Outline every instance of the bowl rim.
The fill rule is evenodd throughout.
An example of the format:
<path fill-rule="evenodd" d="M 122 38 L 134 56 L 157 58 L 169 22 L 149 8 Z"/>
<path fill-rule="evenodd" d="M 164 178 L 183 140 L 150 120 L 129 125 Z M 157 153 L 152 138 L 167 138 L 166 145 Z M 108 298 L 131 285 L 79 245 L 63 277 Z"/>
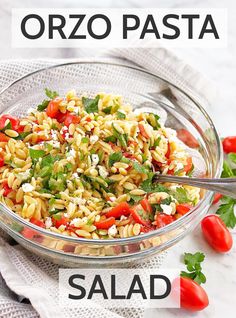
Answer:
<path fill-rule="evenodd" d="M 136 243 L 157 236 L 162 235 L 170 231 L 178 229 L 179 226 L 185 223 L 187 224 L 186 220 L 190 220 L 198 210 L 202 208 L 206 201 L 211 199 L 213 195 L 213 192 L 208 190 L 205 194 L 204 198 L 192 209 L 185 215 L 171 223 L 161 228 L 136 236 L 125 238 L 103 239 L 90 239 L 68 236 L 47 230 L 48 229 L 41 228 L 31 223 L 18 215 L 9 208 L 0 202 L 0 207 L 15 220 L 30 228 L 39 232 L 44 235 L 52 237 L 56 239 L 61 239 L 73 243 L 87 244 L 106 245 L 123 245 L 127 243 Z M 213 130 L 217 145 L 217 154 L 219 158 L 214 176 L 215 178 L 220 176 L 221 169 L 223 162 L 223 153 L 220 138 L 213 122 L 207 112 L 199 103 L 199 102 L 189 95 L 176 85 L 165 79 L 147 70 L 138 67 L 116 62 L 112 62 L 96 59 L 91 60 L 76 61 L 71 61 L 52 65 L 41 68 L 20 77 L 3 88 L 0 92 L 0 97 L 9 89 L 19 82 L 36 74 L 53 69 L 68 66 L 85 64 L 100 65 L 108 65 L 133 70 L 158 79 L 170 85 L 178 90 L 194 103 L 207 120 Z"/>

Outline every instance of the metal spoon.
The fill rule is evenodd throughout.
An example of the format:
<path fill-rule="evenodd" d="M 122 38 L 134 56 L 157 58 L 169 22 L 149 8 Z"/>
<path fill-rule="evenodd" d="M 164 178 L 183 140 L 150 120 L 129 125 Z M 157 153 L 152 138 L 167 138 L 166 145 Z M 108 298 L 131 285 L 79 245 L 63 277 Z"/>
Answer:
<path fill-rule="evenodd" d="M 154 182 L 163 182 L 176 183 L 189 185 L 205 189 L 212 191 L 214 191 L 233 198 L 236 199 L 236 178 L 211 179 L 209 178 L 199 178 L 179 177 L 170 175 L 166 175 L 156 174 L 154 178 Z"/>

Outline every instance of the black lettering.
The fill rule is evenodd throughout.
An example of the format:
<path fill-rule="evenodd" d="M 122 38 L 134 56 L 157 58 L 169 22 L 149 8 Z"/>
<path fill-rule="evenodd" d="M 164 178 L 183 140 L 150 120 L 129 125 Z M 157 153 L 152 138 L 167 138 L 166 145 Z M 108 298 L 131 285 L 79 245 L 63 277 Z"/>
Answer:
<path fill-rule="evenodd" d="M 78 22 L 76 24 L 69 37 L 69 39 L 86 39 L 86 35 L 76 35 L 76 33 L 78 30 L 78 29 L 83 21 L 86 15 L 79 15 L 75 14 L 77 15 L 69 15 L 69 18 L 76 19 L 78 19 Z"/>
<path fill-rule="evenodd" d="M 62 29 L 63 29 L 66 23 L 65 17 L 61 15 L 49 15 L 49 39 L 53 39 L 53 34 L 54 30 L 57 30 L 59 33 L 62 39 L 66 39 L 66 37 Z M 54 25 L 54 21 L 55 19 L 59 19 L 60 20 L 60 24 L 58 25 Z"/>
<path fill-rule="evenodd" d="M 70 286 L 82 292 L 81 293 L 80 295 L 74 295 L 70 294 L 67 296 L 71 299 L 77 299 L 75 300 L 83 299 L 86 295 L 86 291 L 83 287 L 79 285 L 74 282 L 75 279 L 81 279 L 85 280 L 85 276 L 83 275 L 75 274 L 69 277 L 69 281 L 68 281 Z"/>
<path fill-rule="evenodd" d="M 150 15 L 148 15 L 146 20 L 141 34 L 140 39 L 144 39 L 144 38 L 147 32 L 148 33 L 154 33 L 156 38 L 159 39 L 160 39 L 160 36 L 155 23 L 153 16 L 149 14 Z M 151 28 L 149 30 L 149 23 L 151 24 Z"/>
<path fill-rule="evenodd" d="M 209 15 L 207 15 L 202 28 L 201 32 L 199 36 L 199 39 L 203 39 L 205 33 L 213 33 L 215 38 L 215 39 L 219 39 L 219 36 L 213 20 L 212 16 L 208 14 Z M 207 27 L 209 21 L 210 25 L 210 27 L 208 30 Z"/>
<path fill-rule="evenodd" d="M 162 275 L 150 275 L 150 299 L 161 299 L 165 298 L 170 294 L 171 290 L 171 283 L 169 279 L 166 276 Z M 155 279 L 161 279 L 165 281 L 166 285 L 166 290 L 164 294 L 160 295 L 155 295 Z"/>
<path fill-rule="evenodd" d="M 88 32 L 92 38 L 93 37 L 95 39 L 103 39 L 107 37 L 110 34 L 111 30 L 111 23 L 108 17 L 102 14 L 98 14 L 94 15 L 89 19 L 87 29 L 88 27 Z M 95 34 L 92 29 L 92 24 L 95 19 L 103 19 L 106 23 L 107 28 L 106 29 L 105 33 L 100 35 Z"/>
<path fill-rule="evenodd" d="M 188 39 L 192 39 L 193 37 L 193 19 L 199 19 L 200 15 L 193 15 L 188 14 L 180 16 L 184 19 L 188 19 Z"/>
<path fill-rule="evenodd" d="M 43 34 L 45 29 L 45 24 L 43 20 L 39 15 L 34 14 L 30 14 L 26 16 L 25 16 L 22 21 L 21 24 L 21 31 L 24 36 L 29 39 L 36 39 L 40 38 Z M 26 22 L 30 19 L 34 19 L 38 20 L 40 24 L 40 28 L 38 33 L 34 35 L 29 34 L 26 30 Z"/>
<path fill-rule="evenodd" d="M 138 16 L 136 15 L 123 15 L 123 39 L 127 39 L 127 37 L 128 31 L 135 30 L 139 28 L 140 24 L 140 20 Z M 132 19 L 135 20 L 135 24 L 132 26 L 128 26 L 128 19 Z"/>
<path fill-rule="evenodd" d="M 97 293 L 98 294 L 103 294 L 103 298 L 106 299 L 108 299 L 108 297 L 104 286 L 101 278 L 100 275 L 95 275 L 94 280 L 89 293 L 88 295 L 88 299 L 92 299 L 93 295 L 93 294 Z M 97 282 L 100 288 L 96 289 L 96 288 Z"/>
<path fill-rule="evenodd" d="M 132 294 L 138 294 L 136 293 L 142 294 L 143 299 L 147 299 L 147 296 L 146 295 L 141 281 L 139 275 L 134 275 L 134 277 L 131 284 L 130 288 L 127 295 L 127 299 L 131 299 Z M 137 289 L 135 289 L 135 286 L 137 282 L 139 288 Z"/>
<path fill-rule="evenodd" d="M 111 275 L 111 299 L 125 299 L 125 295 L 116 295 L 116 280 L 115 275 Z"/>
<path fill-rule="evenodd" d="M 163 21 L 163 25 L 170 29 L 174 30 L 176 32 L 173 35 L 163 34 L 163 38 L 168 39 L 175 39 L 179 37 L 180 33 L 180 31 L 178 27 L 168 22 L 169 19 L 175 19 L 179 20 L 179 16 L 174 14 L 169 14 L 165 16 L 164 15 Z"/>

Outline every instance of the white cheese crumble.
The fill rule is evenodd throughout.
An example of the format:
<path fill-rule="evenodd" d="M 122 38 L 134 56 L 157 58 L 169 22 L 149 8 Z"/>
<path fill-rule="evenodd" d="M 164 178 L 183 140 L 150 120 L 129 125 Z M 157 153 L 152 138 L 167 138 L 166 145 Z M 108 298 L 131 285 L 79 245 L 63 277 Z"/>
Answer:
<path fill-rule="evenodd" d="M 46 228 L 48 229 L 48 228 L 52 227 L 52 221 L 51 217 L 46 217 L 45 224 Z"/>
<path fill-rule="evenodd" d="M 115 236 L 117 233 L 117 229 L 115 224 L 111 226 L 108 230 L 108 235 L 113 236 Z"/>
<path fill-rule="evenodd" d="M 98 167 L 99 171 L 99 175 L 103 178 L 107 178 L 108 174 L 109 174 L 105 167 L 99 165 Z"/>
<path fill-rule="evenodd" d="M 160 206 L 162 209 L 164 214 L 171 215 L 172 211 L 172 206 L 171 205 L 161 204 Z"/>
<path fill-rule="evenodd" d="M 49 144 L 53 146 L 53 148 L 60 148 L 60 142 L 59 141 L 51 140 L 47 142 Z"/>
<path fill-rule="evenodd" d="M 96 135 L 92 135 L 90 138 L 90 140 L 91 144 L 95 144 L 98 140 L 100 138 Z"/>
<path fill-rule="evenodd" d="M 181 170 L 185 167 L 184 166 L 183 163 L 179 162 L 176 164 L 176 171 Z"/>
<path fill-rule="evenodd" d="M 76 172 L 72 174 L 72 177 L 77 179 L 78 177 L 79 179 L 79 176 L 77 172 Z"/>
<path fill-rule="evenodd" d="M 80 220 L 79 218 L 75 218 L 73 219 L 72 219 L 70 223 L 71 225 L 75 225 L 75 226 L 79 224 L 77 223 L 81 221 Z"/>
<path fill-rule="evenodd" d="M 95 167 L 99 162 L 99 156 L 96 154 L 92 154 L 91 157 L 92 163 Z"/>
<path fill-rule="evenodd" d="M 51 130 L 51 135 L 53 140 L 57 141 L 58 140 L 57 131 L 55 130 Z"/>
<path fill-rule="evenodd" d="M 30 178 L 30 169 L 28 169 L 24 172 L 22 172 L 18 173 L 18 177 L 22 180 L 28 180 L 26 179 Z"/>
<path fill-rule="evenodd" d="M 29 192 L 33 192 L 31 191 L 35 190 L 34 186 L 33 186 L 29 183 L 25 183 L 22 185 L 22 189 L 25 193 Z"/>

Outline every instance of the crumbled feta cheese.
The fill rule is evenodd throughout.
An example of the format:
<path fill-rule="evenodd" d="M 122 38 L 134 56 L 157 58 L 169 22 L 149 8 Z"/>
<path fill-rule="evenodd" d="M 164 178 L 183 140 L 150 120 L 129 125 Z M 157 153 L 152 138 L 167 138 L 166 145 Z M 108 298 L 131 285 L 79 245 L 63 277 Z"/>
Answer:
<path fill-rule="evenodd" d="M 185 167 L 184 166 L 183 163 L 179 162 L 176 164 L 176 171 L 181 170 Z"/>
<path fill-rule="evenodd" d="M 76 157 L 76 153 L 74 149 L 72 147 L 72 150 L 71 148 L 69 152 L 70 156 L 72 156 L 74 159 Z"/>
<path fill-rule="evenodd" d="M 99 138 L 97 135 L 93 135 L 90 137 L 90 141 L 92 145 L 93 144 L 97 142 Z"/>
<path fill-rule="evenodd" d="M 91 157 L 92 163 L 95 167 L 99 162 L 99 156 L 96 154 L 92 154 Z"/>
<path fill-rule="evenodd" d="M 117 233 L 117 229 L 115 224 L 111 226 L 108 230 L 108 235 L 113 236 L 115 236 Z"/>
<path fill-rule="evenodd" d="M 22 186 L 22 190 L 25 192 L 33 192 L 31 191 L 35 190 L 34 186 L 33 186 L 29 183 L 24 183 Z"/>
<path fill-rule="evenodd" d="M 58 140 L 57 131 L 55 130 L 51 130 L 51 135 L 53 140 L 57 141 Z"/>
<path fill-rule="evenodd" d="M 79 218 L 75 218 L 71 220 L 70 225 L 75 225 L 76 227 L 76 223 L 77 225 L 79 221 L 80 223 L 80 219 Z"/>
<path fill-rule="evenodd" d="M 30 178 L 30 169 L 28 169 L 24 172 L 22 172 L 18 173 L 18 177 L 22 180 L 28 180 L 26 179 Z"/>
<path fill-rule="evenodd" d="M 120 221 L 126 220 L 128 218 L 126 216 L 122 215 L 121 214 Z"/>
<path fill-rule="evenodd" d="M 108 174 L 108 172 L 105 167 L 99 165 L 98 167 L 99 171 L 99 175 L 103 178 L 107 178 Z"/>
<path fill-rule="evenodd" d="M 160 206 L 162 209 L 164 214 L 171 215 L 172 211 L 172 206 L 171 205 L 161 204 Z"/>
<path fill-rule="evenodd" d="M 46 217 L 45 224 L 46 228 L 48 229 L 48 228 L 52 227 L 52 221 L 51 217 Z"/>
<path fill-rule="evenodd" d="M 112 203 L 113 202 L 117 199 L 114 197 L 109 197 L 109 199 Z"/>
<path fill-rule="evenodd" d="M 49 143 L 48 144 L 52 145 L 54 149 L 55 148 L 60 148 L 60 142 L 59 141 L 51 140 L 47 142 Z"/>
<path fill-rule="evenodd" d="M 79 178 L 79 176 L 77 172 L 76 172 L 72 174 L 72 177 L 75 178 Z"/>

